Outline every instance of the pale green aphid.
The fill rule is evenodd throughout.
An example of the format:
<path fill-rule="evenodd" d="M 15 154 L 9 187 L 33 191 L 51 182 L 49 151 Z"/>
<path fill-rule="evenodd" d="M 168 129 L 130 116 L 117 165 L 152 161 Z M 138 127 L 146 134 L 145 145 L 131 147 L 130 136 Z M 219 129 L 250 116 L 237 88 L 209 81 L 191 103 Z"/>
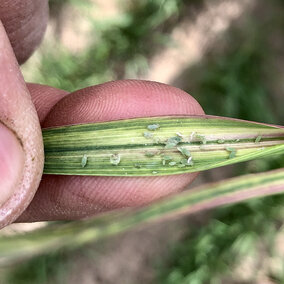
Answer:
<path fill-rule="evenodd" d="M 259 143 L 261 141 L 262 137 L 263 136 L 259 136 L 255 139 L 255 143 Z"/>
<path fill-rule="evenodd" d="M 218 139 L 217 142 L 218 144 L 222 144 L 226 142 L 225 141 L 224 139 Z"/>
<path fill-rule="evenodd" d="M 150 124 L 152 125 L 148 125 L 147 128 L 148 130 L 153 131 L 154 131 L 160 128 L 160 125 L 158 124 Z"/>
<path fill-rule="evenodd" d="M 229 159 L 231 159 L 235 157 L 236 155 L 236 149 L 230 147 L 226 147 L 226 149 L 229 153 Z"/>
<path fill-rule="evenodd" d="M 156 171 L 152 171 L 152 174 L 158 174 L 158 172 Z"/>
<path fill-rule="evenodd" d="M 168 163 L 170 164 L 168 165 L 172 166 L 176 165 L 176 162 L 174 161 L 172 161 Z"/>
<path fill-rule="evenodd" d="M 195 138 L 199 140 L 201 143 L 202 141 L 202 143 L 204 146 L 207 142 L 206 138 L 205 137 L 205 136 L 197 134 L 195 134 Z"/>
<path fill-rule="evenodd" d="M 184 159 L 186 158 L 181 159 L 179 167 L 192 166 L 193 166 L 194 162 L 193 164 L 192 157 L 187 158 L 189 159 Z"/>
<path fill-rule="evenodd" d="M 86 154 L 84 154 L 82 158 L 81 163 L 82 168 L 84 168 L 87 164 L 88 158 Z"/>
<path fill-rule="evenodd" d="M 134 166 L 136 168 L 141 168 L 141 165 L 137 163 L 135 163 Z"/>
<path fill-rule="evenodd" d="M 156 155 L 156 153 L 154 152 L 146 151 L 145 154 L 146 157 L 152 157 Z"/>
<path fill-rule="evenodd" d="M 121 159 L 119 154 L 112 154 L 110 157 L 110 163 L 114 165 L 118 165 L 119 164 Z"/>
<path fill-rule="evenodd" d="M 146 139 L 152 139 L 153 137 L 153 133 L 148 132 L 144 132 L 143 135 Z"/>
<path fill-rule="evenodd" d="M 176 147 L 181 141 L 181 138 L 178 136 L 174 136 L 176 137 L 172 137 L 167 140 L 166 143 L 165 149 L 168 149 Z"/>
<path fill-rule="evenodd" d="M 165 166 L 167 161 L 171 161 L 172 159 L 172 157 L 167 155 L 163 155 L 162 158 L 162 165 L 164 165 Z"/>
<path fill-rule="evenodd" d="M 190 152 L 187 148 L 181 147 L 177 147 L 177 149 L 183 156 L 187 157 L 191 157 L 191 153 Z"/>

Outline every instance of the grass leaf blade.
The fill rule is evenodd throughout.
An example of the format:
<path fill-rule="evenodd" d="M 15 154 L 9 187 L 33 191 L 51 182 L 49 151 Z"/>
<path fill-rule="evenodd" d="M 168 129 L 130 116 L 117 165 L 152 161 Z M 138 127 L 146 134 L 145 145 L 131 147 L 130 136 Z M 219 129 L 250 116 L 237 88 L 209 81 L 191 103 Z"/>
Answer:
<path fill-rule="evenodd" d="M 0 265 L 4 265 L 40 254 L 49 252 L 64 248 L 70 249 L 123 232 L 127 230 L 147 222 L 157 221 L 180 216 L 211 208 L 217 207 L 222 205 L 235 203 L 252 198 L 278 194 L 284 192 L 284 167 L 283 169 L 257 174 L 247 175 L 207 185 L 175 195 L 143 208 L 130 210 L 121 210 L 117 212 L 106 213 L 88 220 L 77 221 L 73 221 L 66 224 L 56 224 L 21 235 L 0 236 Z"/>
<path fill-rule="evenodd" d="M 219 117 L 205 116 L 169 116 L 121 120 L 108 122 L 66 126 L 56 128 L 44 129 L 43 134 L 45 149 L 45 163 L 44 174 L 113 176 L 143 176 L 180 174 L 205 170 L 275 154 L 284 154 L 284 128 L 239 120 Z M 150 135 L 145 136 L 149 128 L 158 125 Z M 172 161 L 164 161 L 163 156 L 172 156 Z M 84 157 L 88 157 L 87 163 L 84 162 Z M 185 163 L 185 152 L 188 161 Z"/>

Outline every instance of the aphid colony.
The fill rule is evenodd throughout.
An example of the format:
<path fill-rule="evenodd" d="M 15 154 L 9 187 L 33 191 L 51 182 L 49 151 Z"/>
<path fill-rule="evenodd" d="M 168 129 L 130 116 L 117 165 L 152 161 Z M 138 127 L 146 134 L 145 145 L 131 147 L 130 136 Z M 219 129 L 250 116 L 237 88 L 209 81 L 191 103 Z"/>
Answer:
<path fill-rule="evenodd" d="M 164 149 L 168 149 L 175 148 L 182 154 L 182 158 L 178 161 L 174 161 L 172 157 L 168 155 L 163 154 L 161 155 L 162 165 L 165 166 L 167 166 L 165 165 L 182 167 L 189 166 L 193 166 L 193 164 L 192 157 L 190 152 L 187 148 L 183 147 L 178 147 L 178 144 L 186 137 L 179 132 L 176 133 L 177 136 L 171 137 L 166 140 Z M 144 132 L 143 135 L 146 139 L 151 139 L 155 141 L 159 141 L 160 143 L 160 139 L 154 136 L 154 134 L 150 132 Z M 148 131 L 155 131 L 159 129 L 161 125 L 157 124 L 152 124 L 147 126 Z M 156 152 L 152 152 L 146 151 L 144 156 L 151 157 L 162 153 L 160 151 Z M 191 137 L 190 140 L 191 140 L 195 137 Z M 203 138 L 202 136 L 202 141 L 204 141 Z M 203 143 L 204 144 L 207 142 Z"/>
<path fill-rule="evenodd" d="M 179 132 L 176 132 L 176 136 L 168 138 L 165 142 L 161 142 L 159 138 L 154 136 L 154 132 L 160 128 L 160 124 L 151 124 L 147 126 L 147 131 L 144 132 L 143 135 L 146 139 L 151 139 L 155 143 L 165 143 L 164 149 L 170 149 L 174 148 L 181 153 L 182 157 L 179 161 L 174 161 L 172 157 L 169 155 L 164 154 L 159 151 L 145 151 L 145 156 L 150 158 L 157 155 L 161 155 L 161 162 L 163 166 L 176 166 L 180 167 L 193 166 L 194 164 L 190 151 L 185 147 L 178 146 L 183 140 L 190 143 L 194 140 L 201 143 L 200 149 L 205 146 L 207 142 L 206 137 L 193 132 L 187 137 Z M 120 164 L 121 160 L 120 154 L 110 154 L 110 163 L 116 166 Z M 229 154 L 228 158 L 231 159 L 236 157 L 237 149 L 230 147 L 226 147 L 225 149 Z M 84 154 L 81 160 L 81 164 L 82 168 L 86 167 L 88 162 L 88 158 L 86 154 Z M 257 136 L 254 143 L 259 143 L 263 137 Z M 224 144 L 226 140 L 220 139 L 216 141 L 219 144 Z M 134 167 L 137 168 L 141 168 L 141 164 L 135 162 Z M 151 173 L 155 174 L 158 173 L 154 171 Z M 236 142 L 240 141 L 238 138 Z"/>

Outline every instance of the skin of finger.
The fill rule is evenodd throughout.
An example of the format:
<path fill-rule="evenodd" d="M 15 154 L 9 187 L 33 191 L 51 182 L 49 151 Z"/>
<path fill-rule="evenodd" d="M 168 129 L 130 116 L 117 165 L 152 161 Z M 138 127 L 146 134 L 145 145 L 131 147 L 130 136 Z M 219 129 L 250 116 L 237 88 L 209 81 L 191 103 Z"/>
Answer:
<path fill-rule="evenodd" d="M 13 188 L 13 194 L 5 203 L 0 206 L 0 228 L 12 222 L 21 214 L 31 201 L 38 187 L 42 175 L 43 167 L 43 146 L 41 130 L 36 111 L 32 103 L 30 95 L 27 89 L 11 46 L 3 26 L 0 21 L 0 122 L 12 131 L 17 138 L 24 152 L 23 165 L 23 169 L 21 175 L 15 175 L 14 178 L 17 179 L 14 184 L 18 185 Z"/>
<path fill-rule="evenodd" d="M 48 20 L 48 0 L 0 0 L 0 18 L 7 32 L 9 38 L 17 59 L 20 64 L 27 60 L 41 41 L 45 32 Z"/>
<path fill-rule="evenodd" d="M 18 221 L 34 221 L 47 220 L 76 219 L 88 216 L 107 210 L 124 207 L 140 206 L 162 197 L 181 190 L 195 178 L 196 174 L 179 175 L 162 177 L 89 177 L 44 175 L 39 189 L 34 199 L 28 208 Z M 203 114 L 203 110 L 193 97 L 179 89 L 166 85 L 153 82 L 129 80 L 111 82 L 79 90 L 66 96 L 53 107 L 43 123 L 44 127 L 112 120 L 148 116 L 188 114 L 186 115 L 198 115 Z"/>
<path fill-rule="evenodd" d="M 27 87 L 31 95 L 32 101 L 37 111 L 38 115 L 41 125 L 48 114 L 55 104 L 68 94 L 68 92 L 63 90 L 48 86 L 44 85 L 31 83 L 26 83 Z"/>

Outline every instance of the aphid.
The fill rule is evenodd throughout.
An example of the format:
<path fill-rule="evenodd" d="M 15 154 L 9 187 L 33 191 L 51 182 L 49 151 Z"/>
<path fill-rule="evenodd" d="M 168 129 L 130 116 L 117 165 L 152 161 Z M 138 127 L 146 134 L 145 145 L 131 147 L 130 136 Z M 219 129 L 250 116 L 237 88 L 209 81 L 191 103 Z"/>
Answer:
<path fill-rule="evenodd" d="M 235 158 L 236 154 L 236 149 L 230 147 L 226 147 L 226 149 L 229 153 L 229 159 Z"/>
<path fill-rule="evenodd" d="M 110 157 L 110 163 L 114 165 L 118 165 L 119 164 L 121 159 L 119 154 L 112 154 Z"/>
<path fill-rule="evenodd" d="M 158 172 L 156 171 L 152 171 L 152 174 L 158 174 Z"/>
<path fill-rule="evenodd" d="M 158 124 L 150 124 L 152 125 L 148 125 L 147 128 L 148 130 L 153 131 L 154 131 L 160 128 L 160 125 Z"/>
<path fill-rule="evenodd" d="M 141 169 L 141 165 L 137 163 L 136 164 L 135 162 L 134 167 L 139 169 L 140 167 Z"/>
<path fill-rule="evenodd" d="M 172 166 L 176 165 L 176 162 L 172 161 L 168 163 L 170 164 L 168 165 Z"/>
<path fill-rule="evenodd" d="M 195 136 L 201 143 L 202 141 L 202 143 L 204 146 L 207 142 L 206 138 L 204 137 L 206 136 L 196 134 Z"/>
<path fill-rule="evenodd" d="M 224 139 L 218 139 L 217 142 L 218 144 L 222 144 L 226 142 L 225 141 Z"/>
<path fill-rule="evenodd" d="M 145 154 L 146 157 L 152 157 L 156 155 L 156 153 L 154 152 L 146 151 Z"/>
<path fill-rule="evenodd" d="M 177 149 L 182 155 L 186 157 L 190 157 L 191 155 L 190 151 L 186 148 L 182 147 L 177 147 Z"/>
<path fill-rule="evenodd" d="M 166 143 L 165 149 L 168 149 L 176 147 L 181 141 L 181 138 L 178 136 L 174 136 L 176 137 L 172 137 L 167 140 Z"/>
<path fill-rule="evenodd" d="M 87 164 L 88 158 L 86 154 L 84 154 L 81 160 L 81 165 L 83 169 Z"/>
<path fill-rule="evenodd" d="M 192 157 L 191 157 L 187 159 L 184 159 L 184 158 L 180 160 L 180 164 L 181 166 L 180 167 L 190 166 L 194 166 L 193 165 Z"/>
<path fill-rule="evenodd" d="M 163 155 L 163 157 L 162 158 L 167 161 L 172 160 L 172 157 L 167 155 Z"/>
<path fill-rule="evenodd" d="M 153 133 L 148 132 L 144 132 L 143 135 L 146 139 L 150 139 L 153 138 Z"/>
<path fill-rule="evenodd" d="M 255 139 L 255 143 L 259 143 L 261 141 L 262 137 L 263 136 L 259 136 Z"/>
<path fill-rule="evenodd" d="M 162 158 L 162 165 L 164 165 L 165 166 L 167 161 L 171 161 L 172 159 L 172 157 L 167 155 L 163 155 Z"/>

